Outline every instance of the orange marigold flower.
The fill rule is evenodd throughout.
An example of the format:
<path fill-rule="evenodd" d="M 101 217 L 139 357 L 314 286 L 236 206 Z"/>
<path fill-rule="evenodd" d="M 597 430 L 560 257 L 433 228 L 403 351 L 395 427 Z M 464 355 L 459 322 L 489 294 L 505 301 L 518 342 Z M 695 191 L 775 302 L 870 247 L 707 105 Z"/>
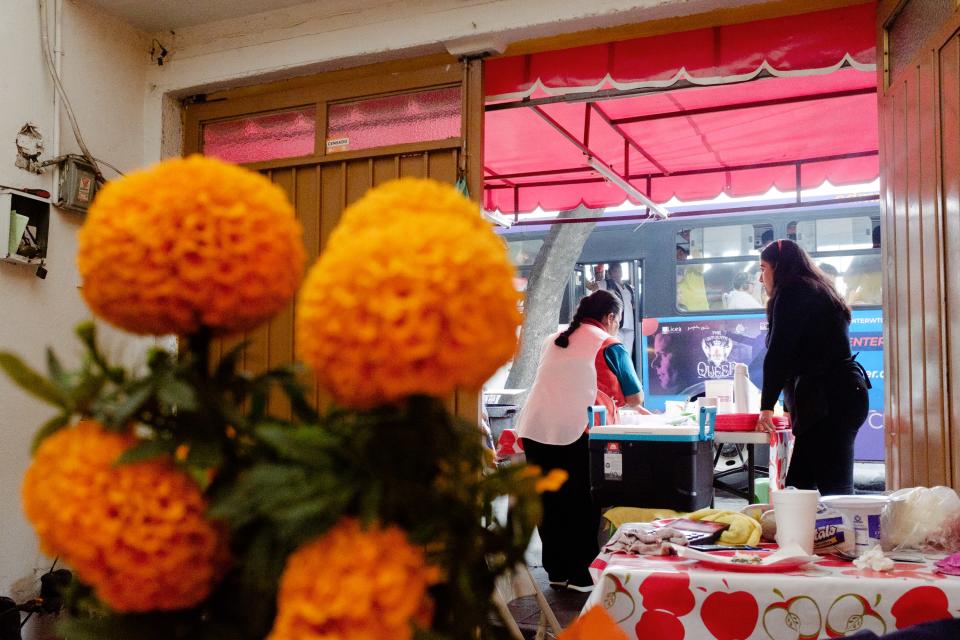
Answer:
<path fill-rule="evenodd" d="M 299 356 L 316 370 L 319 378 L 341 404 L 362 409 L 415 394 L 445 396 L 458 387 L 477 388 L 515 352 L 519 295 L 513 285 L 514 268 L 509 261 L 504 243 L 481 217 L 478 208 L 451 186 L 428 180 L 407 178 L 382 184 L 346 209 L 320 258 L 308 274 L 297 307 L 296 332 Z"/>
<path fill-rule="evenodd" d="M 184 159 L 172 159 L 108 183 L 97 196 L 79 233 L 77 262 L 84 285 L 81 292 L 93 312 L 121 328 L 138 334 L 190 334 L 205 326 L 221 334 L 250 329 L 281 310 L 292 299 L 302 275 L 305 257 L 300 225 L 284 192 L 257 173 L 210 158 L 194 156 Z"/>
<path fill-rule="evenodd" d="M 105 431 L 97 422 L 87 421 L 52 435 L 43 442 L 25 476 L 22 490 L 25 513 L 35 528 L 45 553 L 61 556 L 83 581 L 94 588 L 99 598 L 116 611 L 129 612 L 181 609 L 197 604 L 207 596 L 226 563 L 226 543 L 218 528 L 203 517 L 207 505 L 196 484 L 169 463 L 156 461 L 114 466 L 115 459 L 136 442 L 132 437 Z"/>
<path fill-rule="evenodd" d="M 560 469 L 552 469 L 547 475 L 537 480 L 535 484 L 535 489 L 538 493 L 558 491 L 563 484 L 567 481 L 568 477 L 567 471 Z"/>
<path fill-rule="evenodd" d="M 423 550 L 409 543 L 404 532 L 396 527 L 362 529 L 357 520 L 345 519 L 323 536 L 303 546 L 289 557 L 281 581 L 278 596 L 278 613 L 269 640 L 408 640 L 413 637 L 414 624 L 422 628 L 429 626 L 432 616 L 432 606 L 426 592 L 428 587 L 440 580 L 440 570 L 426 564 Z"/>
<path fill-rule="evenodd" d="M 604 608 L 598 605 L 593 607 L 579 617 L 559 636 L 558 640 L 627 640 L 627 635 L 616 624 Z"/>

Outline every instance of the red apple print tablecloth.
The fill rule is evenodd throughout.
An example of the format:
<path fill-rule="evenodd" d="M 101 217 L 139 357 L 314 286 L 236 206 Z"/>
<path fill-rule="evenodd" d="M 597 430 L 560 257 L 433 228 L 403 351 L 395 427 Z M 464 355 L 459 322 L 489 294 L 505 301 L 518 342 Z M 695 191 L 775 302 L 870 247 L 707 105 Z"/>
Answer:
<path fill-rule="evenodd" d="M 641 640 L 768 640 L 808 640 L 843 637 L 868 628 L 879 635 L 925 621 L 960 616 L 960 578 L 934 573 L 932 560 L 924 564 L 898 562 L 891 573 L 857 569 L 851 563 L 828 556 L 818 562 L 784 573 L 752 573 L 708 569 L 694 561 L 671 557 L 641 557 L 618 554 L 601 554 L 590 568 L 597 584 L 583 610 L 600 603 L 630 638 Z"/>

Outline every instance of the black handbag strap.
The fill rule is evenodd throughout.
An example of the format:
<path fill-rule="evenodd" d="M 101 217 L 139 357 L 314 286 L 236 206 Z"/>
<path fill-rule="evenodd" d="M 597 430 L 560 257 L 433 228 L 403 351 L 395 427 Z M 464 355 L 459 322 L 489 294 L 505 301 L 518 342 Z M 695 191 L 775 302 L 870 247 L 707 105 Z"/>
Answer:
<path fill-rule="evenodd" d="M 864 384 L 867 389 L 871 389 L 872 385 L 866 370 L 856 359 L 859 354 L 859 351 L 851 356 L 850 361 L 851 368 L 863 379 Z"/>

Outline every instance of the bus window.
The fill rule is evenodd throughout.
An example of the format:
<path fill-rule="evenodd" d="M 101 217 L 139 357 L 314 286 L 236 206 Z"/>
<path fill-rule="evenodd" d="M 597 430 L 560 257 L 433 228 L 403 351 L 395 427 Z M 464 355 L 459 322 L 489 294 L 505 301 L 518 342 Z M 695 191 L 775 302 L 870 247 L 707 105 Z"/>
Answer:
<path fill-rule="evenodd" d="M 681 229 L 676 233 L 677 260 L 705 258 L 720 258 L 755 255 L 769 242 L 773 240 L 774 232 L 771 224 L 741 224 Z"/>
<path fill-rule="evenodd" d="M 837 290 L 845 299 L 850 306 L 873 306 L 882 304 L 882 269 L 881 255 L 864 255 L 814 258 L 817 265 L 834 284 Z"/>
<path fill-rule="evenodd" d="M 731 261 L 677 266 L 677 308 L 681 311 L 718 311 L 729 310 L 762 309 L 766 303 L 762 288 L 758 283 L 759 265 L 754 259 L 747 261 Z"/>
<path fill-rule="evenodd" d="M 803 220 L 789 223 L 788 228 L 793 225 L 796 229 L 796 242 L 810 253 L 822 251 L 837 251 L 874 248 L 873 223 L 868 216 L 823 219 Z"/>

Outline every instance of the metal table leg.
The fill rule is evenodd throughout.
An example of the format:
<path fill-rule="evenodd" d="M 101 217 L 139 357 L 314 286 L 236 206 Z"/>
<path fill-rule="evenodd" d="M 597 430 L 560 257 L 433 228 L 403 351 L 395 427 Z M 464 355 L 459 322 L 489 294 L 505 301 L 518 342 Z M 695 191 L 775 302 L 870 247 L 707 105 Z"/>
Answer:
<path fill-rule="evenodd" d="M 751 443 L 747 443 L 747 459 L 748 499 L 748 504 L 753 504 L 756 502 L 755 479 L 756 473 L 754 463 L 754 451 L 755 445 Z"/>

